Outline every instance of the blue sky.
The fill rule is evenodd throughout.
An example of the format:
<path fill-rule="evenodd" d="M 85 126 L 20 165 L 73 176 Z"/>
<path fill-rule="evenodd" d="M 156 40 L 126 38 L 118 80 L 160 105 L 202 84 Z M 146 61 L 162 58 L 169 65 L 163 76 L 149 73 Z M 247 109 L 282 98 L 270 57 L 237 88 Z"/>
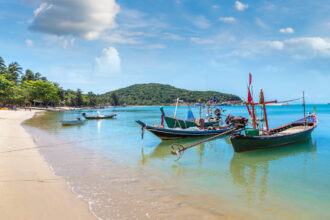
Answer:
<path fill-rule="evenodd" d="M 51 80 L 59 83 L 65 88 L 75 89 L 80 88 L 85 92 L 92 91 L 100 93 L 138 83 L 146 83 L 153 82 L 169 84 L 182 88 L 197 90 L 213 90 L 235 94 L 246 98 L 246 86 L 249 71 L 253 74 L 253 81 L 256 95 L 259 88 L 263 88 L 267 99 L 285 100 L 299 97 L 304 89 L 309 103 L 330 103 L 330 1 L 313 1 L 281 0 L 269 1 L 247 0 L 236 1 L 224 0 L 97 0 L 0 0 L 0 54 L 7 62 L 16 61 L 25 68 L 40 72 Z"/>

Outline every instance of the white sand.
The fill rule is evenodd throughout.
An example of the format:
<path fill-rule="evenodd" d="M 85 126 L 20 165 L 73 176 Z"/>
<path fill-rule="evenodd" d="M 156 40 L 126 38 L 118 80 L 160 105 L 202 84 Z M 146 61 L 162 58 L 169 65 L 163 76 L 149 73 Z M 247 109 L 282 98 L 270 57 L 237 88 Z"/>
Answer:
<path fill-rule="evenodd" d="M 39 153 L 33 140 L 20 124 L 25 120 L 32 117 L 35 112 L 26 111 L 0 111 L 0 219 L 12 220 L 31 219 L 35 220 L 44 219 L 50 220 L 53 219 L 59 220 L 68 219 L 95 219 L 88 208 L 88 204 L 75 196 L 68 187 L 63 179 L 55 176 L 52 172 Z"/>

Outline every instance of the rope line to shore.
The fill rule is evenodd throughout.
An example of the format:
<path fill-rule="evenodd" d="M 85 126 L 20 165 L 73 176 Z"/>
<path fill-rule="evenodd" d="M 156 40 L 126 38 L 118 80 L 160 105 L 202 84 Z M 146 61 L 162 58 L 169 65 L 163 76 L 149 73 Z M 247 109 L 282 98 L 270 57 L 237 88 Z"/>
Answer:
<path fill-rule="evenodd" d="M 62 180 L 73 180 L 84 179 L 94 177 L 101 176 L 110 172 L 105 172 L 103 173 L 99 173 L 93 174 L 82 176 L 77 176 L 61 177 L 40 179 L 25 179 L 9 180 L 11 179 L 4 180 L 0 180 L 0 183 L 11 182 L 46 182 Z"/>
<path fill-rule="evenodd" d="M 5 151 L 1 151 L 0 154 L 16 152 L 35 149 L 47 148 L 59 146 L 64 145 L 72 144 L 83 143 L 98 140 L 103 140 L 113 138 L 115 138 L 132 134 L 137 134 L 137 132 L 132 132 L 130 133 L 126 133 L 122 135 L 112 136 L 107 136 L 103 138 L 95 138 L 78 141 L 74 141 L 59 143 L 48 145 L 43 145 L 35 147 L 24 148 L 9 150 Z M 2 137 L 4 137 L 3 135 Z"/>

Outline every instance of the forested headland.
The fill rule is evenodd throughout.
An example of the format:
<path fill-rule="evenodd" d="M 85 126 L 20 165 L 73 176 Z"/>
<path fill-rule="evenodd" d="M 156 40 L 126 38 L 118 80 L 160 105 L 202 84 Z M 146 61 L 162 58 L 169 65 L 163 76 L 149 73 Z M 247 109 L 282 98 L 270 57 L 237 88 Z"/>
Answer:
<path fill-rule="evenodd" d="M 77 106 L 75 107 L 90 106 L 119 105 L 167 105 L 175 102 L 174 100 L 179 97 L 182 100 L 188 103 L 197 103 L 195 102 L 205 103 L 211 99 L 215 102 L 219 103 L 227 101 L 242 101 L 239 97 L 235 95 L 222 93 L 214 91 L 194 91 L 176 88 L 172 86 L 157 83 L 141 84 L 137 84 L 124 88 L 102 94 L 96 94 L 92 92 L 83 93 L 80 89 L 75 90 L 63 89 L 58 83 L 49 81 L 47 78 L 38 72 L 34 72 L 29 69 L 24 70 L 17 62 L 12 62 L 7 65 L 2 57 L 0 57 L 0 106 L 7 106 Z"/>

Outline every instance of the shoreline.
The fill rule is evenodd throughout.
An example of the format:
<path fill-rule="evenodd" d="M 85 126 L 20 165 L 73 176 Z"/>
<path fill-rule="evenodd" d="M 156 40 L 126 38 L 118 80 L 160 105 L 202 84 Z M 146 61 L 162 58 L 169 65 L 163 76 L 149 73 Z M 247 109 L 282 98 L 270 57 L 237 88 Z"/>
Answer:
<path fill-rule="evenodd" d="M 32 137 L 27 133 L 22 124 L 25 120 L 33 117 L 37 111 L 30 111 L 19 110 L 15 111 L 0 111 L 0 129 L 1 133 L 0 140 L 1 146 L 0 157 L 0 170 L 1 174 L 0 181 L 0 219 L 97 219 L 89 210 L 88 204 L 74 194 L 67 185 L 66 181 L 62 178 L 55 175 L 40 153 Z"/>

